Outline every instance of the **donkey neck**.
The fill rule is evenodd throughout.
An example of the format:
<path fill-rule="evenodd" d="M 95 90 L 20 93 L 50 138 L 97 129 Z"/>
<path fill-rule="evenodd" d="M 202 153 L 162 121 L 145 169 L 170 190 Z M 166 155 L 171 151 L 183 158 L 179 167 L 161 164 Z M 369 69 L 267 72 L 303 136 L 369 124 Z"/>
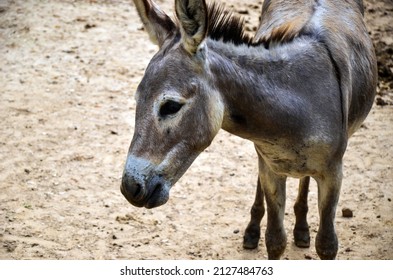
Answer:
<path fill-rule="evenodd" d="M 246 45 L 237 46 L 216 41 L 209 40 L 207 44 L 209 49 L 207 57 L 210 69 L 212 82 L 220 94 L 225 108 L 222 128 L 231 133 L 255 142 L 261 140 L 273 140 L 288 135 L 300 133 L 301 129 L 300 125 L 303 117 L 297 113 L 297 109 L 303 101 L 298 95 L 294 94 L 291 77 L 291 73 L 288 73 L 288 66 L 292 61 L 285 47 L 269 50 L 262 46 L 250 47 Z"/>

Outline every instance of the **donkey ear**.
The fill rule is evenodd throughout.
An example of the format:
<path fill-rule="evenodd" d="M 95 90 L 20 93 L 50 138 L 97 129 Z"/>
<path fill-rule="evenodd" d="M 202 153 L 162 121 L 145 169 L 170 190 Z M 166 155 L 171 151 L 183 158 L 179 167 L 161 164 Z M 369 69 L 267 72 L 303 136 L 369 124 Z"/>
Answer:
<path fill-rule="evenodd" d="M 208 23 L 208 15 L 207 8 L 205 0 L 175 0 L 175 7 L 176 15 L 180 23 L 180 27 L 182 38 L 182 43 L 185 49 L 191 54 L 195 54 L 199 46 L 205 38 L 207 33 Z"/>
<path fill-rule="evenodd" d="M 141 20 L 146 30 L 149 35 L 151 41 L 161 47 L 167 38 L 171 35 L 176 31 L 176 27 L 175 23 L 171 20 L 169 16 L 164 13 L 154 1 L 150 0 L 133 0 Z"/>

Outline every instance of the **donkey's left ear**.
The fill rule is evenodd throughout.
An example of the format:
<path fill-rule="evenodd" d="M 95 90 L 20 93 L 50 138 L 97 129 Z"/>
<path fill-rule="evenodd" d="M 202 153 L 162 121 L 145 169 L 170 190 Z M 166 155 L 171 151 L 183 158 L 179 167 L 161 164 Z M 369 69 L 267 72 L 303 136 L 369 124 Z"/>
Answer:
<path fill-rule="evenodd" d="M 165 14 L 153 0 L 133 0 L 136 7 L 141 20 L 152 42 L 156 44 L 161 48 L 167 38 L 174 34 L 176 30 L 176 26 L 174 22 Z"/>
<path fill-rule="evenodd" d="M 197 50 L 199 46 L 205 38 L 207 33 L 208 25 L 208 15 L 207 8 L 205 0 L 175 0 L 175 7 L 176 15 L 178 19 L 180 24 L 181 36 L 181 40 L 184 47 L 186 51 L 193 55 L 196 54 Z"/>

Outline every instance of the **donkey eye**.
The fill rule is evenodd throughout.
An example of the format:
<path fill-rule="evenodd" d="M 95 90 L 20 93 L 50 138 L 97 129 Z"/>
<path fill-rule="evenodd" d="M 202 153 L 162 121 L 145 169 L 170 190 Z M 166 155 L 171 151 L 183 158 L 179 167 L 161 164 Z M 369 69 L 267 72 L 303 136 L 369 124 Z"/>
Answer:
<path fill-rule="evenodd" d="M 164 117 L 167 116 L 175 114 L 181 109 L 184 104 L 171 100 L 169 100 L 162 104 L 159 111 L 160 116 Z"/>

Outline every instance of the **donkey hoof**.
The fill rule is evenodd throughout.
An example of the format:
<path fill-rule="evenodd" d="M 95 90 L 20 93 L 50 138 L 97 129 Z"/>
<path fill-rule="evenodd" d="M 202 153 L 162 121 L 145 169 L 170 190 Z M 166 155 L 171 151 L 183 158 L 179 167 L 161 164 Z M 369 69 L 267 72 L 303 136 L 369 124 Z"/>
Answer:
<path fill-rule="evenodd" d="M 259 238 L 255 238 L 251 239 L 244 237 L 243 244 L 243 248 L 245 249 L 249 249 L 249 250 L 257 248 L 259 243 Z"/>
<path fill-rule="evenodd" d="M 293 233 L 294 233 L 294 241 L 296 246 L 300 248 L 309 248 L 310 246 L 310 239 L 309 230 L 297 230 L 295 229 Z"/>
<path fill-rule="evenodd" d="M 316 237 L 316 249 L 317 253 L 321 260 L 334 260 L 336 257 L 338 250 L 338 242 L 336 234 L 334 233 L 330 236 L 322 236 L 324 235 L 318 233 Z"/>
<path fill-rule="evenodd" d="M 309 248 L 310 246 L 310 239 L 307 240 L 295 239 L 295 245 L 300 248 Z"/>
<path fill-rule="evenodd" d="M 267 248 L 268 258 L 270 260 L 280 260 L 282 255 L 283 255 L 286 246 L 276 246 L 273 248 Z"/>
<path fill-rule="evenodd" d="M 259 243 L 260 237 L 260 229 L 258 228 L 253 228 L 249 227 L 248 229 L 247 227 L 243 240 L 243 248 L 246 249 L 253 249 L 257 248 Z"/>
<path fill-rule="evenodd" d="M 330 246 L 321 246 L 321 245 L 317 243 L 316 245 L 316 249 L 317 253 L 321 260 L 334 260 L 336 257 L 338 249 L 338 244 L 334 244 Z"/>
<path fill-rule="evenodd" d="M 335 260 L 337 253 L 337 251 L 333 250 L 327 250 L 325 251 L 317 250 L 317 253 L 321 260 Z"/>
<path fill-rule="evenodd" d="M 287 242 L 286 234 L 284 228 L 283 229 L 282 227 L 275 230 L 271 230 L 267 229 L 265 233 L 265 240 L 268 257 L 269 260 L 279 260 L 283 254 L 285 250 Z"/>

